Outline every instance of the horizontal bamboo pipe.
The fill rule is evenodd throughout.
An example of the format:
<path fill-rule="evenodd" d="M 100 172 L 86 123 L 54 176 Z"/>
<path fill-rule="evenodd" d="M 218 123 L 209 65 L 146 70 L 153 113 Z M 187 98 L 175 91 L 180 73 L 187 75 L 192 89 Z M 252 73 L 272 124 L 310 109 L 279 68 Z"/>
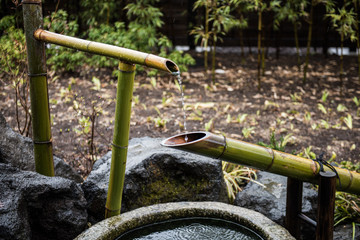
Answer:
<path fill-rule="evenodd" d="M 202 155 L 242 165 L 245 165 L 273 173 L 293 178 L 306 182 L 318 184 L 318 174 L 320 170 L 319 164 L 315 161 L 279 151 L 242 141 L 232 139 L 206 132 L 191 132 L 173 136 L 161 142 L 161 145 Z M 337 180 L 337 189 L 343 191 L 356 194 L 360 194 L 360 174 L 346 169 L 335 167 L 341 182 L 341 187 Z M 325 166 L 324 165 L 324 171 L 332 171 Z M 184 139 L 187 137 L 187 141 Z"/>
<path fill-rule="evenodd" d="M 130 63 L 138 64 L 157 69 L 169 72 L 173 74 L 178 74 L 179 68 L 174 62 L 168 59 L 164 58 L 151 54 L 129 49 L 107 44 L 91 41 L 81 39 L 67 36 L 43 30 L 44 29 L 37 29 L 34 33 L 34 37 L 38 40 L 63 46 L 91 53 L 110 57 L 114 58 Z"/>

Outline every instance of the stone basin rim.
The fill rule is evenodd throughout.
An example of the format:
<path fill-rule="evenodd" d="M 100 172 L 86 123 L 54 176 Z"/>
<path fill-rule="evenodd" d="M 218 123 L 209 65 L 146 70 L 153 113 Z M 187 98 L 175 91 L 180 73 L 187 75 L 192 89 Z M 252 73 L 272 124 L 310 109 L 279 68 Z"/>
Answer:
<path fill-rule="evenodd" d="M 220 202 L 175 202 L 173 203 L 162 203 L 136 209 L 104 220 L 94 225 L 79 235 L 75 240 L 96 240 L 113 239 L 125 232 L 138 227 L 161 221 L 186 217 L 210 217 L 219 218 L 237 223 L 245 226 L 258 233 L 262 237 L 267 240 L 295 240 L 286 229 L 272 221 L 263 215 L 255 211 L 240 207 Z"/>

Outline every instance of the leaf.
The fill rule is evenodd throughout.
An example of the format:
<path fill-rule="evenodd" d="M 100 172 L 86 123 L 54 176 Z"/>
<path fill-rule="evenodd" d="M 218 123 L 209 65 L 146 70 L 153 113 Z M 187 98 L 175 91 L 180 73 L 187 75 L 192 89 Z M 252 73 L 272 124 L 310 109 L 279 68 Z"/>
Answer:
<path fill-rule="evenodd" d="M 326 109 L 323 105 L 319 103 L 318 105 L 318 109 L 325 114 L 327 114 L 327 110 Z"/>
<path fill-rule="evenodd" d="M 342 104 L 338 104 L 337 109 L 338 112 L 343 112 L 348 111 L 347 107 Z"/>
<path fill-rule="evenodd" d="M 349 129 L 352 129 L 353 127 L 352 121 L 352 117 L 349 113 L 347 116 L 343 118 L 344 123 L 346 124 Z"/>
<path fill-rule="evenodd" d="M 90 88 L 96 91 L 100 91 L 101 89 L 101 84 L 100 79 L 96 78 L 98 77 L 93 76 L 92 78 L 93 86 L 94 87 Z"/>

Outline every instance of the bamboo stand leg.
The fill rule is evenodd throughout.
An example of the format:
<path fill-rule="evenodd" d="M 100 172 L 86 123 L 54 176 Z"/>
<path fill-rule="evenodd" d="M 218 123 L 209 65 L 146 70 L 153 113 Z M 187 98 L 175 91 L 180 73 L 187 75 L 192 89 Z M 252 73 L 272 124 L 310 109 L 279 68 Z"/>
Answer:
<path fill-rule="evenodd" d="M 329 171 L 325 172 L 320 172 L 319 188 L 318 199 L 317 224 L 316 233 L 316 240 L 333 240 L 334 220 L 335 194 L 336 192 L 336 173 Z"/>
<path fill-rule="evenodd" d="M 34 148 L 34 156 L 36 172 L 48 176 L 54 176 L 53 154 L 52 147 L 50 115 L 48 95 L 47 74 L 45 52 L 45 43 L 38 41 L 34 38 L 34 31 L 43 25 L 41 0 L 22 0 L 23 9 L 24 27 L 26 39 L 28 64 L 30 83 L 31 112 L 32 114 L 32 128 Z"/>
<path fill-rule="evenodd" d="M 113 136 L 112 153 L 109 184 L 105 212 L 105 218 L 118 215 L 120 215 L 122 195 L 124 183 L 128 146 L 130 123 L 131 109 L 135 71 L 135 65 L 123 62 L 120 62 L 119 67 L 120 71 L 117 86 L 116 106 L 115 115 L 115 123 Z"/>
<path fill-rule="evenodd" d="M 287 181 L 287 192 L 286 209 L 285 226 L 290 233 L 291 234 L 297 239 L 300 239 L 300 220 L 299 215 L 301 214 L 302 206 L 302 200 L 303 182 L 289 177 Z"/>

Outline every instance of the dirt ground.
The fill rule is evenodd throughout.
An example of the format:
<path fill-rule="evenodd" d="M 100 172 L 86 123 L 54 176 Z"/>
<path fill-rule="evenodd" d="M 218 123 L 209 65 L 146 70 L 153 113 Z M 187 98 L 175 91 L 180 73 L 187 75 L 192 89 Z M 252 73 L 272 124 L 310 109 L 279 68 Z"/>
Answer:
<path fill-rule="evenodd" d="M 336 161 L 350 160 L 356 164 L 360 159 L 360 106 L 356 106 L 352 98 L 357 97 L 360 101 L 360 85 L 357 76 L 357 57 L 346 56 L 344 60 L 345 75 L 342 88 L 338 73 L 340 60 L 338 56 L 324 57 L 320 55 L 313 55 L 310 60 L 307 84 L 302 84 L 302 72 L 298 71 L 296 56 L 280 56 L 279 60 L 271 56 L 267 59 L 265 72 L 261 79 L 261 90 L 257 91 L 257 69 L 256 56 L 246 56 L 244 63 L 239 54 L 218 54 L 216 85 L 210 85 L 210 77 L 204 73 L 201 54 L 193 54 L 197 61 L 197 65 L 190 67 L 188 72 L 181 74 L 184 83 L 185 109 L 187 120 L 187 131 L 206 130 L 216 133 L 223 133 L 230 137 L 254 143 L 262 141 L 268 144 L 271 132 L 275 131 L 277 138 L 288 135 L 289 139 L 286 152 L 298 154 L 311 146 L 311 151 L 317 154 L 325 152 L 325 159 L 329 159 L 336 152 Z M 100 157 L 109 150 L 113 132 L 116 88 L 116 77 L 111 74 L 114 69 L 91 69 L 85 66 L 82 70 L 70 73 L 50 72 L 49 93 L 54 153 L 69 163 L 85 176 L 89 173 L 92 161 L 89 152 L 89 141 L 91 137 L 91 126 L 84 124 L 92 121 L 86 121 L 94 109 L 98 112 L 95 123 L 94 142 L 96 157 Z M 136 74 L 130 131 L 130 138 L 149 136 L 165 138 L 184 131 L 180 92 L 172 75 L 164 74 L 155 78 L 148 77 L 144 74 Z M 17 129 L 15 110 L 14 92 L 5 76 L 4 81 L 0 81 L 0 108 L 12 128 Z M 322 100 L 324 91 L 329 92 L 326 101 Z M 93 81 L 94 77 L 100 80 L 100 84 Z"/>

